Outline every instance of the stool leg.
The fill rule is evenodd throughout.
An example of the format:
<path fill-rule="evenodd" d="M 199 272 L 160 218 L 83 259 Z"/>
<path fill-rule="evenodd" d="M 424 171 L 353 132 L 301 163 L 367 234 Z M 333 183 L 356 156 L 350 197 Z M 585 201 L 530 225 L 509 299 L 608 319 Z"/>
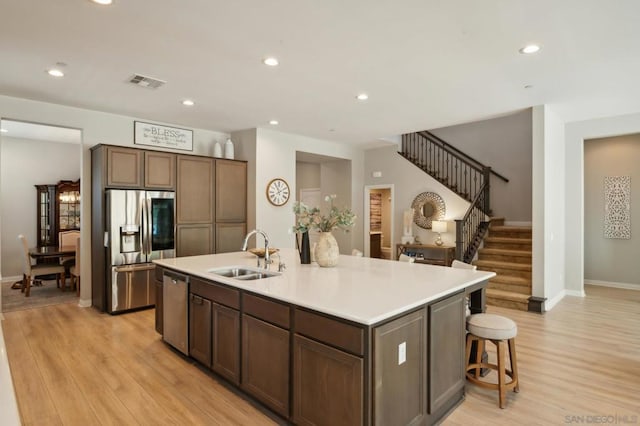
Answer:
<path fill-rule="evenodd" d="M 519 382 L 517 364 L 515 344 L 515 338 L 513 338 L 508 340 L 509 349 L 509 353 L 512 373 L 513 375 L 513 379 L 515 382 L 514 392 L 519 392 Z"/>
<path fill-rule="evenodd" d="M 467 333 L 466 343 L 466 347 L 465 368 L 465 376 L 469 368 L 471 353 L 473 339 L 473 335 L 471 333 Z"/>
<path fill-rule="evenodd" d="M 505 350 L 505 342 L 502 340 L 495 342 L 497 347 L 497 354 L 498 376 L 499 398 L 499 407 L 504 409 L 505 403 L 505 361 L 506 361 L 504 352 Z"/>
<path fill-rule="evenodd" d="M 482 362 L 482 356 L 484 352 L 485 346 L 485 340 L 481 338 L 476 337 L 476 352 L 475 363 L 477 364 Z M 481 377 L 482 369 L 478 366 L 475 370 L 475 377 L 477 378 Z"/>

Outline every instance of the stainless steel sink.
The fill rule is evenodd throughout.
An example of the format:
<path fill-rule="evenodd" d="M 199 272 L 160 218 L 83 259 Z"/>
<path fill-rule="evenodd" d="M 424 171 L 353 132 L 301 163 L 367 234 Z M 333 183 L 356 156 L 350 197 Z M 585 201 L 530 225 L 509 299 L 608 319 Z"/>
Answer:
<path fill-rule="evenodd" d="M 279 275 L 278 273 L 263 270 L 255 269 L 244 267 L 223 267 L 219 268 L 211 269 L 207 272 L 222 276 L 236 279 L 241 280 L 254 280 L 258 279 L 267 278 Z"/>

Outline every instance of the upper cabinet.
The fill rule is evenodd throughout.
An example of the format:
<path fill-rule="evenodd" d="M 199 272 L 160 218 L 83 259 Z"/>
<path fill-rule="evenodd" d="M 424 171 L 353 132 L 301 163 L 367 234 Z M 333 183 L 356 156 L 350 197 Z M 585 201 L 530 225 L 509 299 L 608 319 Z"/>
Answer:
<path fill-rule="evenodd" d="M 112 146 L 105 146 L 101 147 L 106 152 L 104 169 L 106 173 L 105 179 L 106 187 L 123 188 L 175 190 L 176 186 L 176 154 L 157 151 L 147 151 L 138 149 Z"/>
<path fill-rule="evenodd" d="M 144 184 L 145 188 L 153 189 L 154 188 L 166 190 L 174 190 L 176 187 L 176 154 L 152 151 L 144 151 Z"/>
<path fill-rule="evenodd" d="M 107 146 L 106 149 L 106 187 L 119 187 L 142 188 L 143 184 L 143 151 L 135 149 Z"/>
<path fill-rule="evenodd" d="M 228 160 L 216 160 L 216 209 L 215 213 L 216 217 L 216 222 L 246 222 L 247 200 L 247 163 Z"/>
<path fill-rule="evenodd" d="M 185 155 L 177 155 L 177 209 L 176 216 L 178 224 L 213 223 L 214 209 L 214 159 L 206 157 L 191 156 Z"/>

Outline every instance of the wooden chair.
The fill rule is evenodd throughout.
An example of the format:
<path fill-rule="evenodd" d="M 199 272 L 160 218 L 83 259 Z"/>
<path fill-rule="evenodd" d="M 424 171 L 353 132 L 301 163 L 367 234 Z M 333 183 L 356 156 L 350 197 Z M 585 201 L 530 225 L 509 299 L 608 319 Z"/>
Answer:
<path fill-rule="evenodd" d="M 58 233 L 59 248 L 62 248 L 64 246 L 75 246 L 77 238 L 81 237 L 80 236 L 80 231 L 76 230 L 72 230 L 68 231 L 62 231 Z M 60 258 L 60 264 L 65 267 L 65 274 L 63 278 L 62 285 L 63 292 L 66 288 L 66 275 L 72 276 L 70 274 L 70 269 L 75 263 L 77 259 L 73 256 L 64 256 Z"/>
<path fill-rule="evenodd" d="M 72 288 L 75 288 L 78 296 L 80 295 L 80 281 L 81 269 L 80 246 L 80 240 L 79 236 L 76 240 L 75 263 L 70 269 L 71 278 L 71 282 Z"/>
<path fill-rule="evenodd" d="M 47 275 L 56 274 L 57 285 L 59 286 L 61 278 L 64 279 L 64 273 L 65 271 L 64 266 L 52 264 L 32 265 L 29 250 L 28 243 L 24 235 L 20 234 L 17 238 L 22 242 L 23 248 L 23 279 L 21 289 L 22 292 L 24 292 L 26 297 L 30 296 L 31 281 L 36 277 Z"/>

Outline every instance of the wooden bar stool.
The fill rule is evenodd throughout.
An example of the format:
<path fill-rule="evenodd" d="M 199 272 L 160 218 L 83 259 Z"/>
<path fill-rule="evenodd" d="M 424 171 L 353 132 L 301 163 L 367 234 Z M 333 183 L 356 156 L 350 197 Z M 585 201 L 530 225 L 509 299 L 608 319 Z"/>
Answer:
<path fill-rule="evenodd" d="M 466 361 L 466 377 L 469 381 L 482 387 L 499 391 L 499 408 L 505 408 L 506 391 L 511 389 L 515 392 L 519 392 L 519 386 L 515 345 L 515 338 L 517 334 L 517 326 L 511 319 L 498 315 L 481 313 L 469 316 L 467 320 Z M 486 340 L 496 345 L 497 351 L 497 364 L 485 363 L 481 361 Z M 490 368 L 498 371 L 498 383 L 489 383 L 481 380 L 480 372 L 482 368 Z M 477 350 L 474 363 L 470 363 L 471 351 L 473 341 L 477 342 Z M 507 342 L 511 369 L 507 370 L 505 365 Z M 511 381 L 506 384 L 506 376 L 510 377 Z"/>

